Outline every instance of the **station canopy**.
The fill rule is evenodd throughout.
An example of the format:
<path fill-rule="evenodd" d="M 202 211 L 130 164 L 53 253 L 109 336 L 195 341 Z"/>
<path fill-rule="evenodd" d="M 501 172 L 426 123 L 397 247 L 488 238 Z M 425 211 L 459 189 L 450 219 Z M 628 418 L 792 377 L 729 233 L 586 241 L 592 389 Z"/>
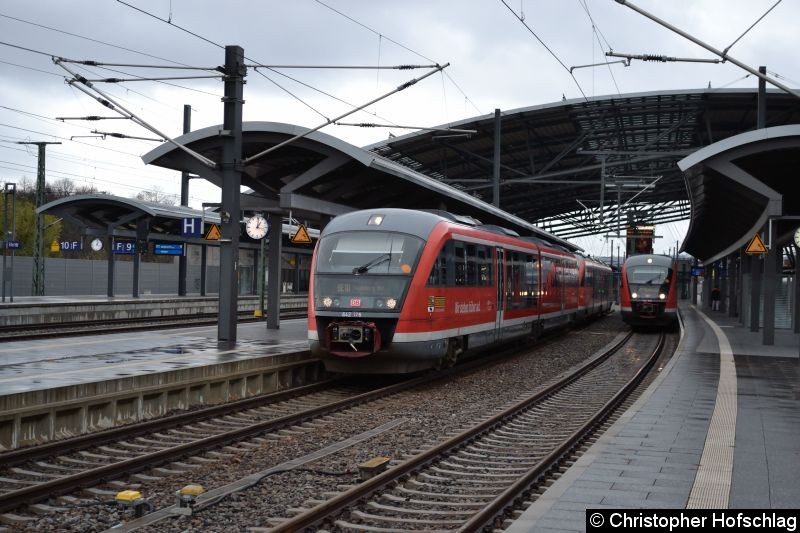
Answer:
<path fill-rule="evenodd" d="M 754 130 L 730 138 L 698 151 L 678 163 L 687 176 L 692 205 L 691 221 L 683 248 L 707 264 L 746 247 L 752 238 L 766 228 L 765 237 L 767 246 L 793 246 L 793 237 L 800 224 L 800 123 Z"/>
<path fill-rule="evenodd" d="M 161 237 L 168 239 L 172 236 L 181 236 L 183 218 L 197 218 L 204 217 L 209 223 L 219 223 L 219 214 L 211 212 L 204 212 L 189 207 L 169 205 L 104 194 L 87 194 L 70 196 L 52 201 L 39 207 L 36 212 L 49 214 L 63 219 L 85 229 L 85 233 L 91 235 L 105 235 L 109 227 L 119 234 L 136 231 L 138 220 L 147 219 L 150 237 Z"/>
<path fill-rule="evenodd" d="M 314 221 L 356 210 L 378 207 L 443 210 L 475 218 L 483 223 L 505 227 L 525 236 L 534 236 L 572 250 L 580 250 L 575 245 L 545 232 L 530 222 L 501 210 L 472 195 L 430 178 L 405 165 L 320 132 L 312 132 L 299 126 L 270 122 L 244 122 L 243 127 L 242 150 L 245 159 L 302 133 L 306 136 L 242 167 L 242 185 L 252 190 L 241 195 L 241 209 L 246 212 L 292 213 L 293 218 Z M 192 172 L 221 187 L 221 174 L 210 169 L 175 145 L 165 143 L 142 157 L 145 163 L 175 170 Z M 219 125 L 197 130 L 178 137 L 175 141 L 213 161 L 221 161 L 222 139 Z"/>
<path fill-rule="evenodd" d="M 501 112 L 500 208 L 564 239 L 590 235 L 624 233 L 627 226 L 656 225 L 690 218 L 690 200 L 684 176 L 676 162 L 699 149 L 756 127 L 757 89 L 706 89 L 629 94 L 563 101 Z M 455 134 L 438 131 L 425 131 L 388 139 L 366 149 L 487 202 L 492 202 L 495 117 L 493 113 L 441 126 L 477 131 L 473 134 Z M 771 89 L 767 98 L 767 127 L 800 122 L 800 99 Z"/>

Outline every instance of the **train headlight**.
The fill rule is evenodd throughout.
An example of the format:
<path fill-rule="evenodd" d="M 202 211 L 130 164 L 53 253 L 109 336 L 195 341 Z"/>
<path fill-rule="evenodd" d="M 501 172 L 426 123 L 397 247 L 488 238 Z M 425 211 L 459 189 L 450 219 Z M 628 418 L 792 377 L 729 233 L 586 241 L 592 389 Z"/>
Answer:
<path fill-rule="evenodd" d="M 639 296 L 638 295 L 636 292 L 632 292 L 631 294 L 631 298 L 635 299 Z"/>
<path fill-rule="evenodd" d="M 334 303 L 333 302 L 332 298 L 328 297 L 324 297 L 322 300 L 322 303 L 324 307 L 332 307 L 330 306 Z"/>
<path fill-rule="evenodd" d="M 659 298 L 660 300 L 664 300 L 666 297 L 667 296 L 663 293 L 659 293 Z"/>
<path fill-rule="evenodd" d="M 386 304 L 387 308 L 392 309 L 394 309 L 395 308 L 397 304 L 397 300 L 393 298 L 389 298 L 386 300 Z"/>

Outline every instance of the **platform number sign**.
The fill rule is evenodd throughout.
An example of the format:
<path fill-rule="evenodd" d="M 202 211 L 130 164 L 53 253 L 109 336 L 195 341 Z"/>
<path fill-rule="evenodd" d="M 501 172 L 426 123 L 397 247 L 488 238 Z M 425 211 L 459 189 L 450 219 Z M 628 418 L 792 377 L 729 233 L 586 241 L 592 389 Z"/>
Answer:
<path fill-rule="evenodd" d="M 136 244 L 134 240 L 123 240 L 114 240 L 113 253 L 117 255 L 131 255 L 135 254 L 136 250 Z"/>

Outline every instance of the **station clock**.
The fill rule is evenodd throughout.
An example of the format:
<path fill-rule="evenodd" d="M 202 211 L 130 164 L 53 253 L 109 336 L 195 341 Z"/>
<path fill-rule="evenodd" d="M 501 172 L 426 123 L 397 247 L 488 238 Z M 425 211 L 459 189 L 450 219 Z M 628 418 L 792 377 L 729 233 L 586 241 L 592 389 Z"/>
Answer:
<path fill-rule="evenodd" d="M 257 240 L 263 239 L 268 234 L 268 222 L 262 215 L 256 214 L 248 219 L 245 225 L 245 231 L 250 238 Z"/>

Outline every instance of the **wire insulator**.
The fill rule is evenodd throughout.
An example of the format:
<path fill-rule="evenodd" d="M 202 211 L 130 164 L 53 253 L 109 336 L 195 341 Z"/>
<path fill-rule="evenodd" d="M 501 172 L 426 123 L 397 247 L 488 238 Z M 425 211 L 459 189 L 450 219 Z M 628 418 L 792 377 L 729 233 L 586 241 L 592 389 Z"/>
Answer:
<path fill-rule="evenodd" d="M 667 62 L 668 58 L 664 55 L 649 54 L 645 54 L 641 57 L 643 61 L 650 61 Z"/>

